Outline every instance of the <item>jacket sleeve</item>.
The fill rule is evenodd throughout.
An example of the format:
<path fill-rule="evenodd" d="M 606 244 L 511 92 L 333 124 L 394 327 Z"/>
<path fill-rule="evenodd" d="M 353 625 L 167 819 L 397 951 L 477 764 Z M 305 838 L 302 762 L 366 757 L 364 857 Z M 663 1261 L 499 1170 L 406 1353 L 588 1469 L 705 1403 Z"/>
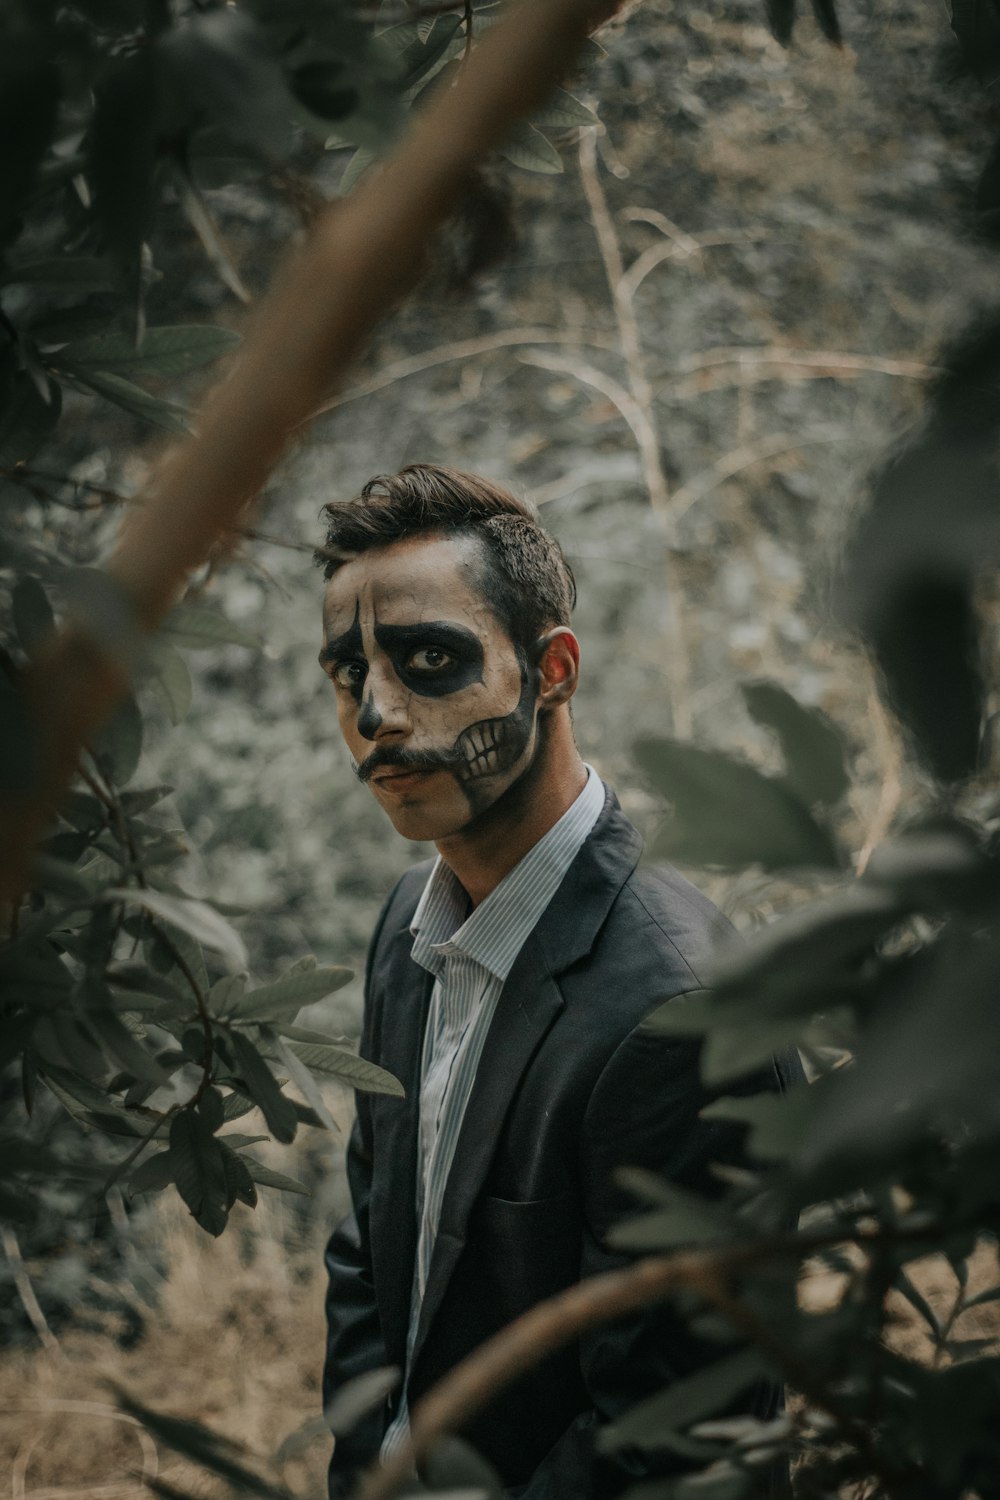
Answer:
<path fill-rule="evenodd" d="M 581 1171 L 585 1203 L 585 1225 L 581 1256 L 582 1278 L 627 1265 L 629 1258 L 608 1248 L 607 1235 L 613 1225 L 642 1210 L 615 1183 L 613 1173 L 621 1166 L 641 1166 L 694 1191 L 717 1197 L 720 1183 L 708 1171 L 713 1161 L 740 1165 L 743 1129 L 728 1122 L 698 1118 L 709 1097 L 698 1071 L 698 1043 L 639 1026 L 625 1038 L 606 1065 L 592 1093 L 586 1113 L 581 1151 Z M 569 1427 L 525 1485 L 512 1493 L 526 1500 L 608 1500 L 638 1481 L 655 1480 L 683 1472 L 689 1465 L 667 1449 L 652 1453 L 636 1449 L 600 1454 L 595 1440 L 600 1428 L 660 1389 L 719 1358 L 719 1345 L 696 1335 L 672 1304 L 664 1303 L 586 1332 L 580 1340 L 581 1369 L 593 1406 Z M 763 1382 L 741 1406 L 764 1418 L 774 1413 L 781 1394 L 777 1388 Z M 775 1065 L 741 1084 L 745 1091 L 782 1087 L 779 1072 Z"/>
<path fill-rule="evenodd" d="M 369 1225 L 369 1211 L 372 1176 L 372 1138 L 370 1102 L 366 1094 L 358 1093 L 356 1117 L 347 1151 L 347 1174 L 352 1211 L 334 1230 L 325 1249 L 325 1262 L 328 1278 L 326 1301 L 327 1340 L 323 1376 L 324 1410 L 341 1387 L 357 1376 L 387 1364 L 373 1280 Z M 331 1500 L 348 1493 L 359 1470 L 376 1456 L 384 1429 L 383 1413 L 377 1409 L 336 1442 L 328 1476 Z M 383 909 L 367 955 L 361 1055 L 369 1056 L 373 1029 L 373 970 L 379 940 L 392 897 Z"/>

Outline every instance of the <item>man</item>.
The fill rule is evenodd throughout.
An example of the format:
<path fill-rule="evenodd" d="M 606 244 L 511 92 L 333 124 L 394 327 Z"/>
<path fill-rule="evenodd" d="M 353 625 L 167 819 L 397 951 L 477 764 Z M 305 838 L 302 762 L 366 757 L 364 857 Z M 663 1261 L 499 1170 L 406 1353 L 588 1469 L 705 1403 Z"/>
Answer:
<path fill-rule="evenodd" d="M 623 1263 L 607 1246 L 608 1230 L 629 1206 L 612 1175 L 620 1165 L 644 1166 L 695 1189 L 711 1190 L 710 1165 L 740 1155 L 732 1128 L 698 1118 L 705 1100 L 693 1044 L 642 1028 L 643 1019 L 661 1001 L 700 989 L 699 965 L 726 925 L 717 910 L 674 871 L 639 869 L 640 837 L 576 749 L 570 713 L 581 653 L 569 625 L 576 587 L 559 547 L 515 497 L 481 478 L 420 464 L 370 482 L 356 502 L 329 505 L 322 664 L 334 686 L 340 727 L 361 778 L 404 838 L 434 841 L 439 857 L 406 873 L 383 908 L 368 957 L 362 1053 L 400 1078 L 406 1098 L 361 1095 L 347 1161 L 354 1212 L 329 1240 L 327 1397 L 352 1377 L 388 1363 L 403 1372 L 397 1395 L 335 1445 L 330 1493 L 344 1494 L 361 1466 L 405 1441 L 410 1408 L 447 1370 L 517 1314 L 584 1277 Z M 602 1423 L 719 1352 L 663 1310 L 595 1329 L 499 1394 L 465 1431 L 512 1491 L 531 1500 L 580 1500 L 619 1493 L 633 1479 L 670 1470 L 670 1455 L 598 1455 L 593 1440 Z"/>

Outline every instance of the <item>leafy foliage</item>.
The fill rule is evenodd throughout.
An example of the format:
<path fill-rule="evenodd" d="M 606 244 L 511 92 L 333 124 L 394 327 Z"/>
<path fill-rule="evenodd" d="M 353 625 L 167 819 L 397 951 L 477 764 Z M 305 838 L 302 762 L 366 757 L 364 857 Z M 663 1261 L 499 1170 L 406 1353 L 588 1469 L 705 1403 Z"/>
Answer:
<path fill-rule="evenodd" d="M 163 709 L 173 725 L 187 714 L 193 693 L 185 651 L 260 647 L 255 637 L 193 597 L 177 605 L 157 638 L 138 646 L 129 605 L 98 571 L 80 566 L 80 544 L 48 524 L 49 507 L 62 503 L 67 483 L 36 457 L 57 435 L 64 402 L 108 401 L 145 426 L 183 435 L 192 425 L 182 383 L 238 346 L 239 336 L 227 326 L 147 320 L 147 305 L 163 274 L 156 263 L 180 212 L 224 287 L 245 301 L 248 293 L 210 204 L 218 187 L 276 174 L 292 194 L 307 150 L 373 158 L 390 142 L 407 112 L 444 84 L 497 14 L 493 4 L 373 22 L 346 0 L 241 0 L 241 4 L 80 0 L 58 7 L 17 0 L 0 17 L 0 417 L 0 594 L 8 607 L 0 630 L 3 719 L 0 796 L 21 797 L 34 784 L 33 719 L 20 694 L 23 667 L 71 614 L 138 673 L 138 686 L 87 752 L 69 801 L 49 831 L 26 903 L 12 915 L 1 951 L 3 1065 L 22 1075 L 17 1094 L 4 1095 L 5 1129 L 18 1130 L 19 1099 L 41 1135 L 49 1131 L 50 1097 L 76 1124 L 118 1143 L 100 1174 L 105 1186 L 122 1178 L 133 1195 L 174 1187 L 201 1226 L 218 1235 L 236 1204 L 255 1205 L 256 1183 L 296 1192 L 302 1184 L 245 1154 L 255 1138 L 233 1136 L 228 1124 L 256 1104 L 277 1141 L 292 1142 L 301 1124 L 333 1126 L 315 1075 L 350 1087 L 398 1093 L 396 1080 L 357 1057 L 343 1039 L 294 1026 L 299 1011 L 344 984 L 349 972 L 299 963 L 267 985 L 248 982 L 246 948 L 228 912 L 186 890 L 177 875 L 189 845 L 163 789 L 140 782 L 146 725 Z M 0 1167 L 5 1213 L 29 1222 L 48 1174 L 73 1170 L 74 1147 L 10 1153 Z M 561 131 L 593 116 L 561 90 L 518 155 L 523 167 L 549 171 L 560 159 L 542 129 Z M 105 501 L 121 498 L 95 492 L 94 553 Z M 289 1097 L 287 1079 L 308 1103 Z"/>
<path fill-rule="evenodd" d="M 923 425 L 886 467 L 850 547 L 839 594 L 843 616 L 866 635 L 934 788 L 856 878 L 851 876 L 842 816 L 848 755 L 833 725 L 771 682 L 746 684 L 747 708 L 780 750 L 781 766 L 765 771 L 712 750 L 659 739 L 637 747 L 641 766 L 672 810 L 658 847 L 693 864 L 817 872 L 834 887 L 718 961 L 710 992 L 665 1007 L 650 1024 L 703 1039 L 703 1074 L 718 1094 L 707 1114 L 745 1123 L 755 1167 L 709 1203 L 636 1172 L 625 1178 L 644 1210 L 614 1232 L 628 1253 L 759 1249 L 726 1284 L 729 1314 L 704 1297 L 686 1305 L 719 1333 L 719 1359 L 621 1418 L 602 1440 L 670 1450 L 702 1472 L 666 1483 L 663 1495 L 739 1496 L 757 1491 L 776 1456 L 798 1457 L 804 1494 L 835 1494 L 856 1483 L 899 1494 L 956 1496 L 995 1490 L 997 1356 L 965 1335 L 962 1320 L 1000 1296 L 996 1285 L 971 1287 L 967 1264 L 979 1238 L 999 1233 L 996 979 L 1000 853 L 989 801 L 960 802 L 986 760 L 977 570 L 995 551 L 997 332 L 987 326 L 952 358 Z M 172 432 L 187 427 L 187 407 L 144 382 L 176 380 L 235 344 L 224 330 L 186 325 L 142 327 L 162 206 L 173 193 L 227 287 L 243 287 L 208 213 L 205 191 L 233 159 L 278 158 L 297 128 L 352 147 L 351 180 L 375 159 L 402 109 L 448 81 L 468 39 L 460 9 L 379 29 L 321 2 L 191 9 L 81 2 L 32 10 L 4 66 L 0 195 L 7 342 L 0 360 L 0 462 L 21 496 L 42 483 L 26 468 L 59 422 L 63 392 L 88 391 Z M 279 1141 L 323 1119 L 303 1080 L 313 1073 L 392 1093 L 398 1086 L 335 1039 L 298 1027 L 298 1011 L 340 985 L 344 971 L 299 964 L 265 985 L 245 976 L 237 917 L 191 895 L 176 878 L 185 838 L 162 807 L 169 790 L 141 782 L 141 747 L 152 696 L 179 720 L 191 695 L 183 651 L 258 644 L 239 627 L 188 600 L 150 650 L 136 694 L 94 748 L 38 862 L 36 883 L 0 953 L 5 1081 L 0 1212 L 12 1222 L 31 1219 L 42 1181 L 58 1175 L 98 1186 L 109 1170 L 135 1196 L 174 1189 L 207 1232 L 219 1234 L 238 1203 L 253 1207 L 259 1185 L 299 1193 L 305 1187 L 250 1155 L 260 1137 L 232 1128 L 255 1104 Z M 6 532 L 2 786 L 20 795 L 32 778 L 31 723 L 17 692 L 21 668 L 66 611 L 73 586 L 57 541 L 16 522 Z M 261 1495 L 282 1493 L 214 1435 L 125 1399 L 126 1410 L 227 1481 Z M 739 1093 L 739 1079 L 780 1045 L 834 1042 L 838 1066 L 784 1099 Z M 507 146 L 508 160 L 551 171 L 556 151 L 542 132 L 582 122 L 583 106 L 561 95 Z M 803 1400 L 770 1425 L 733 1410 L 762 1367 L 786 1376 Z M 108 1171 L 72 1148 L 31 1137 L 51 1106 L 108 1144 Z M 918 1309 L 935 1352 L 928 1365 L 891 1347 L 892 1294 Z M 818 1256 L 843 1279 L 837 1304 L 820 1314 L 796 1303 L 790 1288 Z M 428 1475 L 442 1487 L 494 1488 L 475 1457 L 454 1446 L 437 1454 Z M 954 6 L 955 32 L 973 55 L 989 58 L 995 6 Z M 944 1313 L 921 1289 L 915 1263 L 933 1249 L 955 1268 L 955 1298 Z M 334 1424 L 343 1431 L 390 1387 L 379 1371 L 359 1390 L 342 1393 Z M 790 39 L 795 5 L 769 4 L 775 34 Z M 816 3 L 819 26 L 837 41 L 835 11 Z M 800 1234 L 775 1231 L 795 1210 L 804 1213 Z M 489 5 L 474 8 L 475 24 L 491 24 Z M 290 1096 L 287 1073 L 308 1102 Z"/>
<path fill-rule="evenodd" d="M 933 391 L 926 421 L 877 478 L 847 550 L 838 590 L 842 613 L 865 633 L 923 764 L 938 780 L 928 807 L 910 812 L 894 837 L 877 848 L 863 871 L 717 957 L 705 992 L 661 1007 L 648 1024 L 666 1032 L 702 1038 L 703 1079 L 719 1093 L 704 1115 L 744 1123 L 755 1168 L 710 1205 L 635 1173 L 624 1180 L 650 1207 L 616 1231 L 616 1243 L 637 1252 L 761 1246 L 728 1290 L 742 1309 L 724 1320 L 750 1343 L 640 1406 L 605 1431 L 605 1443 L 674 1448 L 702 1472 L 673 1486 L 672 1494 L 752 1494 L 775 1454 L 799 1457 L 802 1492 L 819 1495 L 856 1483 L 886 1492 L 957 1496 L 994 1483 L 998 1451 L 991 1411 L 997 1380 L 995 1340 L 963 1336 L 961 1319 L 1000 1294 L 990 1281 L 970 1293 L 968 1261 L 978 1243 L 1000 1232 L 1000 1195 L 989 1167 L 1000 1144 L 997 1094 L 1000 1022 L 995 993 L 1000 865 L 995 799 L 976 794 L 974 778 L 987 759 L 977 574 L 996 554 L 997 329 L 987 324 L 958 345 Z M 647 740 L 635 747 L 642 769 L 673 806 L 659 843 L 694 864 L 829 865 L 837 810 L 847 789 L 845 750 L 829 721 L 798 706 L 776 685 L 756 682 L 744 688 L 748 709 L 779 741 L 786 770 L 780 779 L 711 750 Z M 835 1066 L 784 1097 L 739 1093 L 739 1081 L 775 1049 L 795 1042 Z M 794 1413 L 769 1426 L 727 1414 L 761 1355 L 802 1394 Z M 834 1306 L 819 1314 L 778 1292 L 818 1254 L 837 1271 L 842 1285 Z M 917 1310 L 934 1350 L 932 1366 L 893 1349 L 891 1292 Z M 922 1292 L 915 1264 L 933 1250 L 955 1269 L 955 1299 L 944 1310 Z M 774 1232 L 795 1213 L 804 1216 L 798 1234 Z"/>

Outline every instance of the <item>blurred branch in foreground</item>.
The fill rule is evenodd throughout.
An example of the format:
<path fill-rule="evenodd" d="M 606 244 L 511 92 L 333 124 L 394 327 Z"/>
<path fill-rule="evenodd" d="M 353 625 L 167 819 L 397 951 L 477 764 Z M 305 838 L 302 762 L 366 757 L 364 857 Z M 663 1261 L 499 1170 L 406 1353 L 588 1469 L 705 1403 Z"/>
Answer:
<path fill-rule="evenodd" d="M 373 326 L 419 275 L 427 240 L 459 197 L 472 167 L 535 107 L 565 70 L 588 33 L 616 8 L 606 0 L 537 0 L 519 5 L 469 56 L 454 87 L 443 93 L 413 124 L 394 155 L 349 198 L 325 210 L 303 250 L 286 270 L 252 324 L 242 356 L 204 404 L 196 434 L 155 465 L 137 510 L 129 517 L 100 589 L 73 625 L 42 650 L 23 684 L 36 731 L 34 784 L 29 794 L 0 808 L 5 849 L 0 897 L 15 902 L 27 882 L 32 847 L 71 775 L 83 744 L 106 719 L 126 690 L 140 630 L 152 630 L 162 618 L 189 574 L 252 499 L 281 457 L 291 436 L 337 384 Z"/>

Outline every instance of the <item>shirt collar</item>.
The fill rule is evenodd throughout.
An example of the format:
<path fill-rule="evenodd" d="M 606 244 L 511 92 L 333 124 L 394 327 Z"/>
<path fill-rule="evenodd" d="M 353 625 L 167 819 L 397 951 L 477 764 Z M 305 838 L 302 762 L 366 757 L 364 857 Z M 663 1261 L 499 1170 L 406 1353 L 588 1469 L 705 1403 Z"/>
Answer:
<path fill-rule="evenodd" d="M 545 910 L 599 816 L 604 803 L 604 787 L 597 773 L 588 765 L 588 779 L 583 791 L 553 827 L 540 839 L 470 915 L 468 895 L 439 855 L 411 922 L 412 958 L 434 974 L 442 973 L 447 957 L 461 953 L 504 982 L 516 957 Z"/>

